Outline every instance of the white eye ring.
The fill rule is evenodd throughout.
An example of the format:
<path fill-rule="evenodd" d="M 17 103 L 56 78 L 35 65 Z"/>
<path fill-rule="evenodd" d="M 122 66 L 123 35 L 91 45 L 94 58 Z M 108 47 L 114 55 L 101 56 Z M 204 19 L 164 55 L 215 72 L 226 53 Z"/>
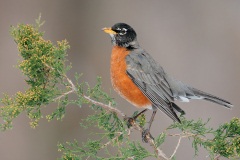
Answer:
<path fill-rule="evenodd" d="M 119 35 L 124 35 L 128 32 L 125 31 L 124 33 L 119 33 Z"/>
<path fill-rule="evenodd" d="M 117 28 L 116 30 L 121 30 L 121 28 Z"/>
<path fill-rule="evenodd" d="M 126 28 L 122 28 L 122 31 L 123 29 L 124 33 L 119 33 L 119 35 L 125 35 L 127 33 L 127 29 Z M 121 30 L 121 29 L 120 28 L 120 30 Z"/>

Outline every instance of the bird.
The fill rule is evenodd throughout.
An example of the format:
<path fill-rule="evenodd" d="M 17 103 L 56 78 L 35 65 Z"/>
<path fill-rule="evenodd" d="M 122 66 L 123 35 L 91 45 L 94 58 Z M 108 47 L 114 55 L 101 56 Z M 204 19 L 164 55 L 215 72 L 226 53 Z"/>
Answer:
<path fill-rule="evenodd" d="M 111 82 L 114 89 L 119 94 L 125 99 L 138 108 L 145 109 L 133 118 L 135 118 L 142 114 L 148 110 L 152 110 L 152 114 L 148 128 L 144 131 L 149 132 L 157 110 L 159 110 L 164 113 L 174 121 L 181 123 L 176 111 L 182 114 L 186 113 L 179 106 L 175 104 L 176 99 L 187 103 L 191 99 L 205 100 L 219 104 L 227 108 L 232 108 L 233 106 L 230 102 L 218 97 L 195 88 L 174 78 L 165 72 L 165 71 L 157 61 L 155 61 L 151 55 L 139 45 L 136 32 L 131 26 L 125 23 L 117 23 L 110 27 L 106 27 L 102 29 L 105 33 L 109 34 L 111 38 L 111 42 L 113 46 L 112 50 L 110 66 L 111 66 L 110 70 Z"/>

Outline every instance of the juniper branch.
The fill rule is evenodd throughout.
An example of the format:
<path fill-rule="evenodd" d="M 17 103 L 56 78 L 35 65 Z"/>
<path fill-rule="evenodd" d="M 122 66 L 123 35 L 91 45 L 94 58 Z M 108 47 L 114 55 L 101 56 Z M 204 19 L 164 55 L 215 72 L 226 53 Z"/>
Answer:
<path fill-rule="evenodd" d="M 128 116 L 116 107 L 114 101 L 106 93 L 101 90 L 101 83 L 97 83 L 95 87 L 91 88 L 86 82 L 78 83 L 78 81 L 74 84 L 72 80 L 66 74 L 70 67 L 65 64 L 67 55 L 66 51 L 69 47 L 67 41 L 58 42 L 56 46 L 50 42 L 43 39 L 43 33 L 39 32 L 39 28 L 43 23 L 38 19 L 37 26 L 29 25 L 20 25 L 16 28 L 12 27 L 12 34 L 17 45 L 21 56 L 23 57 L 23 61 L 19 63 L 19 68 L 26 77 L 26 82 L 30 88 L 25 92 L 18 92 L 15 97 L 6 96 L 0 100 L 6 106 L 0 107 L 0 117 L 6 122 L 0 126 L 3 130 L 10 127 L 14 118 L 25 111 L 32 121 L 33 128 L 38 124 L 38 120 L 42 117 L 41 106 L 45 106 L 52 102 L 59 102 L 56 111 L 46 117 L 50 120 L 54 118 L 61 119 L 65 116 L 65 107 L 70 104 L 75 104 L 81 106 L 81 104 L 87 104 L 96 111 L 94 115 L 89 116 L 87 120 L 92 124 L 96 123 L 99 128 L 106 131 L 107 142 L 102 144 L 101 140 L 90 140 L 84 144 L 82 148 L 78 146 L 78 142 L 70 143 L 66 143 L 71 147 L 70 149 L 59 143 L 59 150 L 64 152 L 63 159 L 74 159 L 79 160 L 83 158 L 88 159 L 93 158 L 100 159 L 104 159 L 95 155 L 98 151 L 110 145 L 114 146 L 116 142 L 120 154 L 116 156 L 119 160 L 128 159 L 142 159 L 150 156 L 154 156 L 159 159 L 169 160 L 174 158 L 183 138 L 190 138 L 194 141 L 192 143 L 196 153 L 199 146 L 203 146 L 210 154 L 211 159 L 219 159 L 220 156 L 231 158 L 240 157 L 240 119 L 234 118 L 228 123 L 223 124 L 216 130 L 206 127 L 207 122 L 197 121 L 191 121 L 181 118 L 182 123 L 175 123 L 169 127 L 154 140 L 150 133 L 146 135 L 146 141 L 152 148 L 154 154 L 148 152 L 137 143 L 131 141 L 131 130 L 135 130 L 142 134 L 144 130 L 143 127 L 145 120 L 135 121 L 131 121 L 131 127 L 127 128 L 123 121 Z M 176 146 L 171 156 L 167 156 L 159 147 L 164 141 L 166 136 L 174 136 L 178 138 Z M 68 95 L 74 93 L 77 95 L 78 100 L 69 100 Z M 169 131 L 176 128 L 180 129 L 182 133 L 172 134 Z M 209 139 L 204 136 L 208 134 L 213 135 L 214 139 Z M 129 147 L 125 149 L 120 143 L 123 143 Z M 86 86 L 87 91 L 83 90 Z M 111 159 L 115 156 L 106 159 Z"/>
<path fill-rule="evenodd" d="M 126 114 L 125 114 L 121 111 L 119 109 L 115 108 L 110 105 L 107 105 L 103 103 L 96 101 L 92 99 L 88 96 L 84 95 L 82 95 L 85 99 L 89 101 L 89 102 L 98 106 L 101 106 L 102 108 L 112 112 L 116 113 L 123 118 L 126 118 Z M 155 144 L 154 140 L 151 136 L 147 135 L 146 137 L 149 144 L 154 150 L 159 159 L 164 158 L 162 159 L 167 160 L 170 158 L 167 158 L 166 154 L 158 147 Z M 138 124 L 133 121 L 132 121 L 133 123 L 131 124 L 135 130 L 139 131 L 142 134 L 144 130 L 143 128 L 138 125 Z M 77 92 L 77 90 L 75 86 L 71 80 L 65 75 L 63 75 L 67 80 L 71 86 L 72 89 L 70 93 L 73 91 Z M 65 96 L 63 95 L 59 96 L 61 97 Z M 110 140 L 107 144 L 107 146 L 110 142 Z M 118 137 L 113 138 L 115 139 Z M 105 146 L 106 144 L 102 145 Z"/>
<path fill-rule="evenodd" d="M 91 103 L 101 107 L 106 110 L 112 112 L 116 113 L 124 119 L 126 118 L 126 114 L 124 113 L 120 110 L 111 106 L 110 104 L 108 105 L 94 100 L 90 98 L 90 97 L 83 94 L 81 96 Z M 158 147 L 155 144 L 154 140 L 150 135 L 149 133 L 146 137 L 147 141 L 149 144 L 154 150 L 156 154 L 159 159 L 164 158 L 162 159 L 167 160 L 170 158 L 167 158 L 166 154 Z M 71 89 L 71 90 L 65 93 L 64 93 L 58 97 L 53 100 L 58 100 L 67 95 L 73 92 L 77 92 L 77 88 L 76 87 L 72 81 L 73 80 L 69 79 L 64 73 L 63 78 L 64 76 L 70 85 Z M 143 129 L 143 128 L 138 125 L 138 124 L 133 121 L 133 124 L 131 125 L 135 126 L 133 128 L 140 132 L 142 134 L 144 130 Z M 55 69 L 51 67 L 52 70 L 56 70 Z M 110 140 L 107 144 L 108 145 L 110 142 Z M 116 139 L 117 137 L 113 138 Z M 103 145 L 104 147 L 106 144 Z"/>
<path fill-rule="evenodd" d="M 171 160 L 175 155 L 180 145 L 181 141 L 183 137 L 181 135 L 178 140 L 178 142 L 171 156 L 170 157 Z"/>

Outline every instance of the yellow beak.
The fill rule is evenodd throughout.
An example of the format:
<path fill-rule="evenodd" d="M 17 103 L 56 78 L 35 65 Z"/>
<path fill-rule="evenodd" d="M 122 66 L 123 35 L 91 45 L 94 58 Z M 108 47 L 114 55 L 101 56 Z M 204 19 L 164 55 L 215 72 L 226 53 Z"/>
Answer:
<path fill-rule="evenodd" d="M 117 33 L 110 28 L 104 28 L 102 30 L 106 33 L 111 34 L 115 34 Z"/>

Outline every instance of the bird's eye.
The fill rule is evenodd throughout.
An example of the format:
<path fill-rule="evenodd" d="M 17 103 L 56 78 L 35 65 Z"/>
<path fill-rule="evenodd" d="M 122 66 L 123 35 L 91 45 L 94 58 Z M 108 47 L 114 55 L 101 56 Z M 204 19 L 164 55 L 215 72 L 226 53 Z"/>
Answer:
<path fill-rule="evenodd" d="M 126 34 L 127 33 L 127 29 L 125 28 L 115 28 L 114 31 L 120 35 L 121 35 L 121 36 Z"/>
<path fill-rule="evenodd" d="M 127 29 L 125 28 L 121 28 L 123 29 L 119 29 L 121 30 L 119 34 L 121 35 L 125 35 L 127 33 Z"/>

